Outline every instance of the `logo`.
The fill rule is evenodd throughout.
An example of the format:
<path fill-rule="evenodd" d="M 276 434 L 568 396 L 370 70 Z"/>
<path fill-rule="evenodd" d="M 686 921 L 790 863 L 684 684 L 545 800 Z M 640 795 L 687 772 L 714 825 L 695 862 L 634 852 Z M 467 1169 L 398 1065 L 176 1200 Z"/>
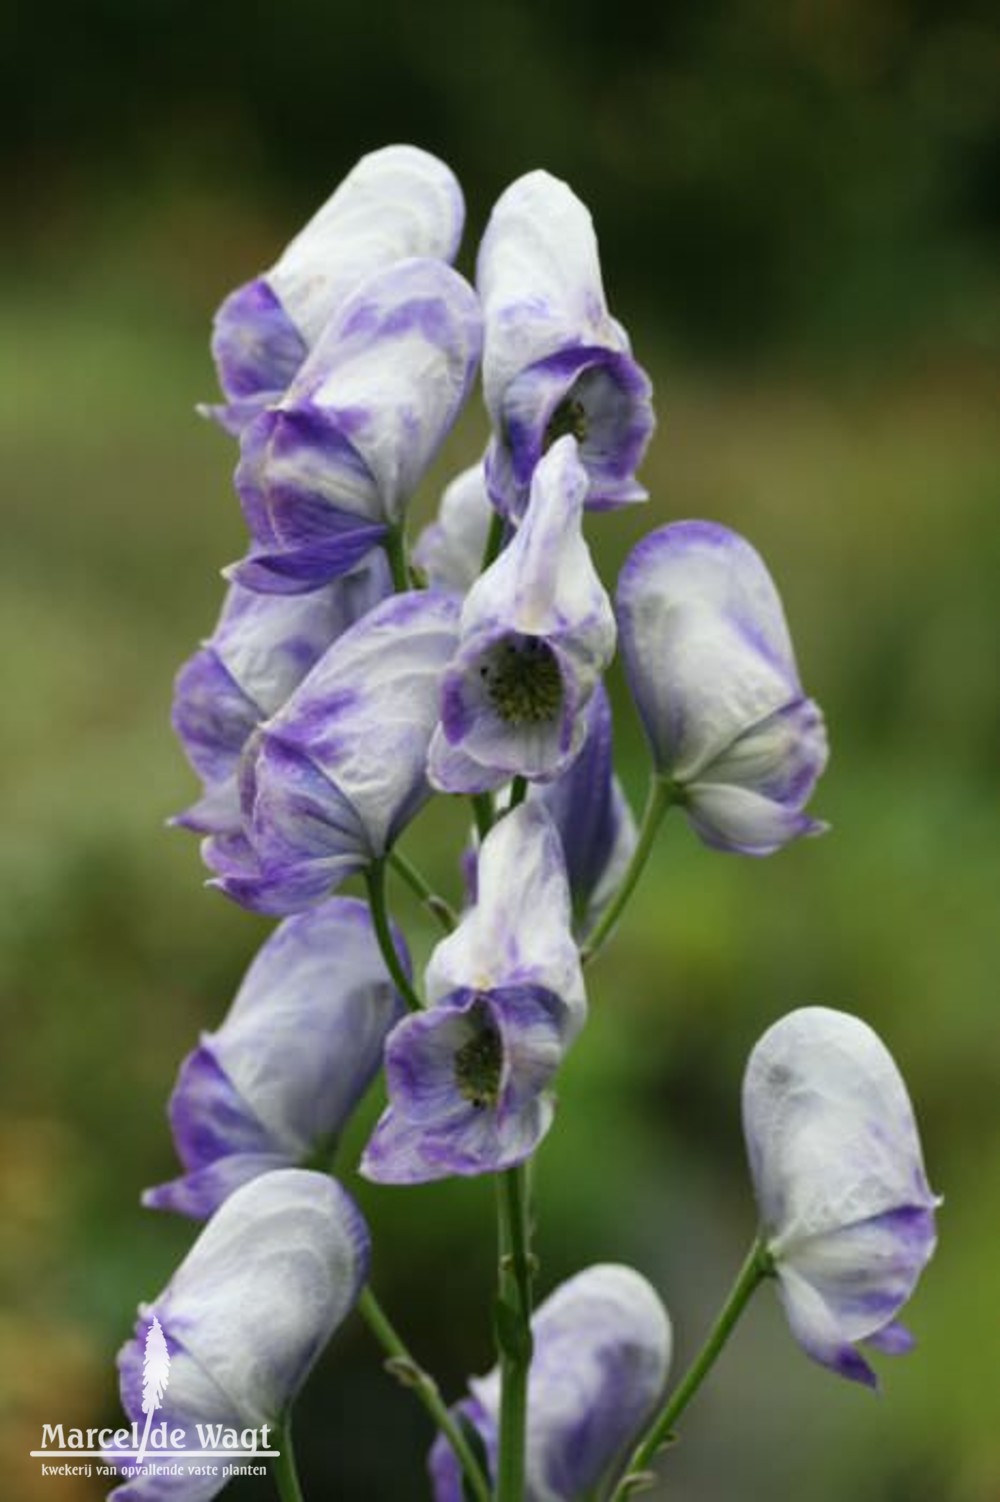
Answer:
<path fill-rule="evenodd" d="M 29 1454 L 42 1462 L 42 1475 L 95 1475 L 128 1480 L 137 1476 L 176 1476 L 195 1475 L 229 1480 L 235 1476 L 264 1475 L 267 1467 L 259 1462 L 280 1456 L 278 1449 L 268 1448 L 273 1425 L 242 1429 L 217 1423 L 195 1423 L 193 1427 L 170 1426 L 165 1418 L 154 1424 L 154 1413 L 163 1407 L 163 1398 L 169 1384 L 171 1359 L 162 1327 L 154 1314 L 147 1331 L 144 1350 L 141 1410 L 145 1416 L 140 1435 L 140 1422 L 116 1429 L 67 1427 L 60 1423 L 42 1425 L 41 1447 Z"/>

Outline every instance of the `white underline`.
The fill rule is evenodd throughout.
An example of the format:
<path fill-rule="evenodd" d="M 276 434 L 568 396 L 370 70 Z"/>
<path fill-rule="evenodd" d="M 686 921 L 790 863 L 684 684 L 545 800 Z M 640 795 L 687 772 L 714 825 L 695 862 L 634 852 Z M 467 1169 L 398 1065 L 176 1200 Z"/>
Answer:
<path fill-rule="evenodd" d="M 281 1452 L 273 1450 L 236 1451 L 152 1450 L 148 1449 L 142 1452 L 144 1460 L 177 1460 L 189 1458 L 238 1459 L 267 1458 L 278 1458 Z M 83 1450 L 61 1451 L 38 1450 L 29 1453 L 32 1458 L 57 1458 L 61 1459 L 98 1458 L 112 1464 L 120 1460 L 138 1459 L 140 1451 Z"/>

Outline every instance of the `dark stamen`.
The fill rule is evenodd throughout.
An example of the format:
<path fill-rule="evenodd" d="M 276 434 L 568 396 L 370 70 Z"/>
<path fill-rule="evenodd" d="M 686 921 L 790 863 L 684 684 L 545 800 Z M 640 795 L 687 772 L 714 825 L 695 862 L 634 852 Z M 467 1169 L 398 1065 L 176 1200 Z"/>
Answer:
<path fill-rule="evenodd" d="M 479 1110 L 496 1105 L 499 1097 L 503 1058 L 502 1044 L 499 1032 L 491 1023 L 481 1023 L 480 1030 L 456 1052 L 454 1061 L 455 1077 L 460 1093 Z"/>
<path fill-rule="evenodd" d="M 515 727 L 525 724 L 537 724 L 553 719 L 560 709 L 563 695 L 562 678 L 558 662 L 552 650 L 545 642 L 533 637 L 506 638 L 480 667 L 480 674 L 485 681 L 490 699 L 503 721 Z"/>
<path fill-rule="evenodd" d="M 545 429 L 542 445 L 543 455 L 560 438 L 567 435 L 574 437 L 578 442 L 583 442 L 587 435 L 587 415 L 583 404 L 577 399 L 567 397 L 557 405 Z"/>

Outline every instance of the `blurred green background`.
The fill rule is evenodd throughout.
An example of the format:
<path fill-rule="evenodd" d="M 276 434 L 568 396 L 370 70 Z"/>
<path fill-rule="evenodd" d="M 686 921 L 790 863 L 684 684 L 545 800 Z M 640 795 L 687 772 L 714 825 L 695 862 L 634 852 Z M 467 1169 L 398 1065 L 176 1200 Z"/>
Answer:
<path fill-rule="evenodd" d="M 590 1260 L 632 1261 L 657 1284 L 675 1317 L 678 1368 L 694 1350 L 754 1230 L 737 1110 L 744 1057 L 766 1024 L 803 1001 L 855 1009 L 883 1033 L 917 1102 L 932 1183 L 946 1195 L 940 1249 L 909 1311 L 919 1351 L 883 1369 L 882 1399 L 840 1383 L 798 1353 L 769 1290 L 759 1297 L 662 1466 L 662 1494 L 680 1502 L 802 1497 L 817 1502 L 998 1502 L 1000 1487 L 997 1362 L 1000 1357 L 1000 1028 L 997 1023 L 1000 460 L 998 424 L 1000 36 L 993 5 L 909 0 L 749 0 L 610 9 L 595 0 L 373 5 L 106 0 L 29 7 L 15 3 L 2 21 L 0 159 L 6 214 L 0 261 L 0 407 L 4 508 L 0 608 L 5 716 L 0 967 L 0 1492 L 20 1502 L 101 1497 L 98 1481 L 41 1480 L 33 1460 L 42 1422 L 91 1425 L 117 1418 L 113 1354 L 191 1240 L 188 1226 L 138 1209 L 139 1189 L 175 1171 L 163 1106 L 181 1056 L 222 1015 L 267 925 L 204 890 L 195 843 L 162 825 L 195 788 L 168 730 L 172 672 L 212 625 L 222 593 L 217 569 L 243 550 L 229 441 L 192 414 L 214 388 L 206 341 L 211 311 L 228 288 L 260 270 L 365 149 L 403 139 L 440 152 L 460 174 L 470 205 L 466 271 L 491 201 L 513 176 L 540 164 L 568 179 L 596 215 L 610 300 L 656 380 L 660 426 L 645 472 L 653 501 L 625 515 L 592 518 L 590 537 L 609 582 L 630 544 L 652 524 L 694 514 L 733 524 L 761 548 L 782 587 L 807 687 L 827 709 L 834 757 L 813 805 L 834 830 L 762 863 L 709 853 L 671 819 L 645 882 L 591 981 L 593 1016 L 565 1069 L 559 1117 L 538 1163 L 541 1291 Z M 349 1177 L 375 1232 L 375 1286 L 449 1396 L 490 1363 L 491 1192 L 482 1182 L 394 1192 Z M 309 1382 L 297 1431 L 309 1498 L 420 1499 L 428 1434 L 420 1409 L 383 1374 L 365 1329 L 351 1321 Z M 423 815 L 406 844 L 452 893 L 461 818 L 449 807 Z M 481 412 L 469 413 L 426 488 L 422 511 L 485 435 Z M 622 699 L 622 775 L 637 802 L 646 776 L 635 721 Z M 397 893 L 420 954 L 432 937 Z M 345 1156 L 351 1162 L 379 1103 L 372 1099 Z M 270 1496 L 269 1484 L 236 1482 L 232 1499 Z"/>

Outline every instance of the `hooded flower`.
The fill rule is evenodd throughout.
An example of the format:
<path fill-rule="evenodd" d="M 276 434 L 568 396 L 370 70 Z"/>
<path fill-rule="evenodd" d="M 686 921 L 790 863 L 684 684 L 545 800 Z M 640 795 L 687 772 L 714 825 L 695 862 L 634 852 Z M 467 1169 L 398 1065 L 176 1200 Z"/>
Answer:
<path fill-rule="evenodd" d="M 253 416 L 281 398 L 334 312 L 360 282 L 376 271 L 413 256 L 452 261 L 457 251 L 464 220 L 464 203 L 459 185 L 446 165 L 428 153 L 409 145 L 390 146 L 362 157 L 326 203 L 290 243 L 270 270 L 232 292 L 215 315 L 212 351 L 226 405 L 204 410 L 236 435 Z"/>
<path fill-rule="evenodd" d="M 615 626 L 611 605 L 595 570 L 582 531 L 582 508 L 588 482 L 571 438 L 558 441 L 536 470 L 528 512 L 511 542 L 471 588 L 462 607 L 459 647 L 442 683 L 441 724 L 432 742 L 429 773 L 433 785 L 449 792 L 477 792 L 498 787 L 514 775 L 548 781 L 562 773 L 581 749 L 586 733 L 586 708 L 614 652 Z"/>
<path fill-rule="evenodd" d="M 240 830 L 237 772 L 243 747 L 258 724 L 278 711 L 327 648 L 353 623 L 393 590 L 385 555 L 377 550 L 356 570 L 309 594 L 292 596 L 262 595 L 231 584 L 215 633 L 181 668 L 175 684 L 172 721 L 187 757 L 204 782 L 204 798 L 173 821 L 203 834 L 230 834 Z"/>
<path fill-rule="evenodd" d="M 204 857 L 228 896 L 258 911 L 282 915 L 316 904 L 344 880 L 383 856 L 430 793 L 425 773 L 428 746 L 437 715 L 441 673 L 455 649 L 458 605 L 449 595 L 428 591 L 393 596 L 368 613 L 333 644 L 282 708 L 256 732 L 244 751 L 241 772 L 241 832 L 205 841 Z"/>
<path fill-rule="evenodd" d="M 534 1351 L 529 1380 L 526 1449 L 526 1502 L 574 1502 L 615 1477 L 614 1465 L 623 1461 L 630 1443 L 653 1412 L 664 1389 L 673 1347 L 670 1320 L 654 1288 L 638 1273 L 623 1265 L 605 1264 L 590 1267 L 558 1287 L 540 1307 L 532 1320 Z M 472 1397 L 458 1405 L 457 1411 L 479 1431 L 491 1468 L 495 1471 L 499 1424 L 500 1378 L 497 1370 L 470 1383 Z M 463 1502 L 461 1479 L 455 1457 L 440 1436 L 431 1451 L 430 1466 L 435 1502 Z"/>
<path fill-rule="evenodd" d="M 821 832 L 825 827 L 802 812 L 828 757 L 825 729 L 820 708 L 803 693 L 779 596 L 761 558 L 745 540 L 722 526 L 703 522 L 681 522 L 658 529 L 635 546 L 620 575 L 616 610 L 626 671 L 660 777 L 668 780 L 700 837 L 714 848 L 754 855 L 768 855 L 799 835 Z"/>
<path fill-rule="evenodd" d="M 584 938 L 614 894 L 625 872 L 636 843 L 636 825 L 613 766 L 611 709 L 603 685 L 599 685 L 587 709 L 587 734 L 582 751 L 563 774 L 553 782 L 533 785 L 530 796 L 544 803 L 557 828 L 564 850 L 577 934 Z"/>
<path fill-rule="evenodd" d="M 326 1174 L 283 1168 L 237 1188 L 210 1220 L 162 1293 L 150 1304 L 140 1306 L 135 1336 L 122 1347 L 118 1357 L 122 1405 L 133 1423 L 142 1426 L 143 1357 L 146 1333 L 154 1317 L 159 1321 L 170 1356 L 169 1379 L 156 1418 L 171 1430 L 184 1430 L 184 1449 L 204 1450 L 196 1425 L 235 1428 L 270 1426 L 270 1441 L 320 1352 L 355 1303 L 367 1274 L 370 1240 L 363 1219 L 347 1193 Z M 206 1502 L 223 1488 L 227 1479 L 220 1464 L 211 1475 L 203 1459 L 187 1461 L 173 1448 L 169 1475 L 160 1454 L 160 1474 L 148 1467 L 111 1493 L 116 1502 Z M 119 1466 L 135 1461 L 122 1455 Z"/>
<path fill-rule="evenodd" d="M 449 1176 L 501 1171 L 529 1157 L 551 1124 L 553 1108 L 548 1086 L 585 1017 L 586 1003 L 577 950 L 570 931 L 569 894 L 559 839 L 548 815 L 539 804 L 522 804 L 500 821 L 486 837 L 479 855 L 477 903 L 433 952 L 426 974 L 427 1010 L 403 1019 L 389 1036 L 386 1047 L 386 1072 L 390 1102 L 365 1151 L 360 1172 L 378 1182 L 415 1183 Z"/>
<path fill-rule="evenodd" d="M 436 520 L 425 527 L 412 551 L 412 562 L 422 570 L 431 586 L 449 590 L 461 596 L 465 595 L 479 576 L 493 519 L 496 514 L 487 495 L 482 462 L 463 471 L 445 489 Z"/>
<path fill-rule="evenodd" d="M 779 1294 L 795 1338 L 810 1357 L 844 1376 L 874 1386 L 876 1377 L 856 1347 L 861 1341 L 889 1355 L 907 1351 L 913 1340 L 895 1317 L 912 1292 L 936 1245 L 935 1208 L 941 1202 L 928 1188 L 913 1111 L 903 1080 L 890 1054 L 873 1030 L 855 1016 L 820 1007 L 806 1007 L 783 1017 L 764 1034 L 750 1055 L 743 1087 L 744 1131 L 766 1247 L 773 1260 Z"/>
<path fill-rule="evenodd" d="M 490 494 L 499 509 L 515 518 L 523 513 L 534 468 L 553 442 L 565 433 L 575 437 L 588 478 L 587 506 L 606 509 L 647 497 L 634 477 L 654 427 L 650 381 L 631 356 L 626 332 L 608 313 L 601 277 L 597 244 L 590 213 L 566 184 L 542 171 L 534 171 L 514 182 L 496 202 L 478 254 L 477 281 L 485 319 L 484 394 L 494 433 L 486 463 Z"/>
<path fill-rule="evenodd" d="M 210 1215 L 237 1185 L 272 1169 L 297 1165 L 322 1150 L 329 1151 L 381 1065 L 384 1037 L 405 1009 L 388 976 L 365 903 L 335 897 L 319 907 L 285 920 L 265 943 L 252 964 L 226 1018 L 215 1033 L 207 1033 L 182 1065 L 169 1107 L 172 1131 L 185 1172 L 181 1178 L 146 1191 L 142 1202 L 152 1208 L 170 1209 L 200 1219 Z M 397 952 L 406 952 L 401 935 L 396 935 Z"/>
<path fill-rule="evenodd" d="M 351 568 L 401 520 L 405 508 L 465 402 L 478 365 L 481 345 L 481 316 L 474 291 L 454 270 L 439 261 L 413 259 L 398 263 L 367 278 L 341 304 L 280 402 L 265 411 L 243 432 L 236 484 L 255 545 L 252 554 L 230 571 L 240 583 L 263 592 L 294 593 L 315 588 Z"/>

